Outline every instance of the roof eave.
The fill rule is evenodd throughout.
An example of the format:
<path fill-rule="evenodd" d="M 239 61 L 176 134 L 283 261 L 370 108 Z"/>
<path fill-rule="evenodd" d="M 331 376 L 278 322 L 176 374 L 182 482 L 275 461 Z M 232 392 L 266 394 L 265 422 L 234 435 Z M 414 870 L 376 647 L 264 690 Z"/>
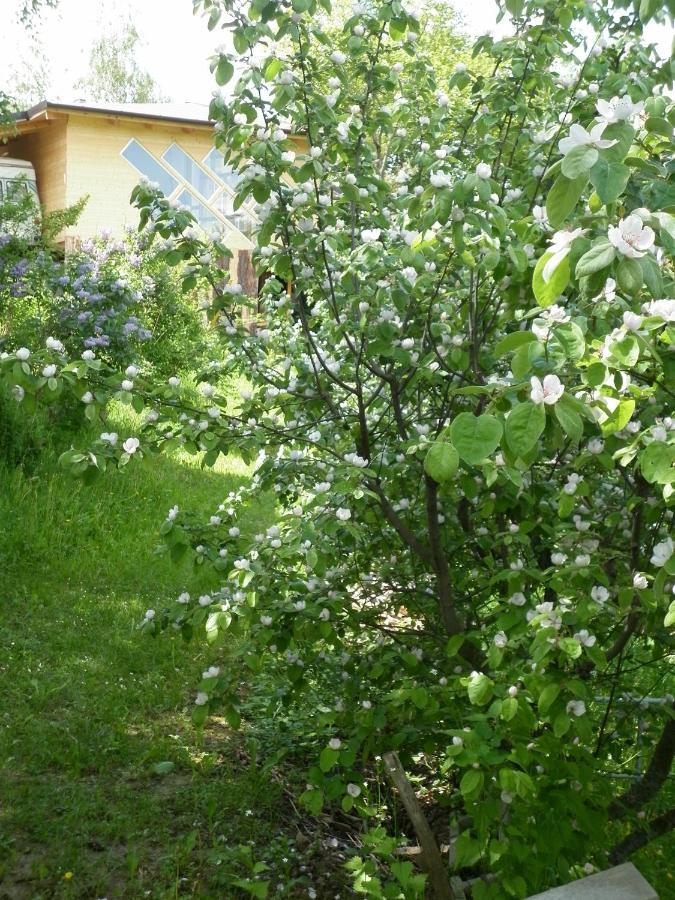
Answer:
<path fill-rule="evenodd" d="M 96 107 L 47 101 L 43 101 L 29 109 L 14 116 L 16 122 L 29 121 L 50 110 L 72 113 L 83 113 L 107 117 L 140 119 L 165 122 L 178 123 L 188 126 L 205 127 L 213 128 L 215 123 L 207 119 L 193 119 L 185 117 L 161 115 L 152 115 L 146 112 L 130 111 L 122 111 L 114 109 L 108 110 Z"/>

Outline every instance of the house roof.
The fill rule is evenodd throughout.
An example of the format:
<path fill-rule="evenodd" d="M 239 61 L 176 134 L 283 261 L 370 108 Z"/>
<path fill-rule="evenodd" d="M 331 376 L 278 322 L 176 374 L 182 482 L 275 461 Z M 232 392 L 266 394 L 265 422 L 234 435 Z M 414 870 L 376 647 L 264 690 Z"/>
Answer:
<path fill-rule="evenodd" d="M 149 118 L 161 121 L 172 121 L 213 127 L 213 122 L 208 115 L 209 105 L 196 103 L 111 103 L 101 104 L 90 102 L 77 102 L 69 103 L 45 100 L 29 109 L 15 115 L 16 122 L 29 121 L 38 117 L 49 110 L 68 112 L 79 112 L 147 119 Z"/>

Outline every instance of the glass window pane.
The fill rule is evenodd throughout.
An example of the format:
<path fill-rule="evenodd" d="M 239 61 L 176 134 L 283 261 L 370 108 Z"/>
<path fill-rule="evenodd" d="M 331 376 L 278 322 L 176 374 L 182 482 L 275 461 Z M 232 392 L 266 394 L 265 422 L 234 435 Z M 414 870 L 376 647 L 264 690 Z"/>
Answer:
<path fill-rule="evenodd" d="M 185 189 L 177 198 L 178 202 L 189 210 L 195 217 L 200 226 L 210 235 L 214 236 L 221 235 L 223 231 L 223 224 L 215 214 L 201 201 Z"/>
<path fill-rule="evenodd" d="M 233 205 L 233 198 L 225 191 L 215 200 L 214 205 L 216 208 L 231 224 L 245 235 L 250 235 L 258 228 L 258 223 L 255 218 L 242 208 L 235 211 Z"/>
<path fill-rule="evenodd" d="M 203 162 L 222 181 L 229 186 L 232 190 L 236 190 L 242 177 L 228 165 L 225 164 L 222 154 L 214 147 L 205 158 Z"/>
<path fill-rule="evenodd" d="M 122 151 L 122 156 L 138 171 L 145 176 L 152 182 L 156 182 L 163 193 L 168 197 L 179 186 L 179 182 L 136 140 L 132 139 Z"/>
<path fill-rule="evenodd" d="M 197 162 L 176 144 L 172 144 L 161 157 L 167 162 L 193 187 L 204 197 L 210 198 L 218 188 L 216 181 L 201 169 Z"/>

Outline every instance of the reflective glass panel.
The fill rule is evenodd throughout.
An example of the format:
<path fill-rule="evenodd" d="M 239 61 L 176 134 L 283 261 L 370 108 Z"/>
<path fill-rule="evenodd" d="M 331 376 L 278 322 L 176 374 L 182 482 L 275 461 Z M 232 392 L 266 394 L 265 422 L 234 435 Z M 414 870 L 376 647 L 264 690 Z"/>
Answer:
<path fill-rule="evenodd" d="M 122 156 L 138 171 L 145 176 L 152 182 L 156 182 L 163 193 L 168 197 L 179 186 L 179 182 L 136 140 L 132 139 L 122 151 Z"/>
<path fill-rule="evenodd" d="M 223 157 L 219 150 L 214 147 L 205 158 L 203 162 L 216 176 L 233 190 L 236 190 L 242 177 L 228 165 L 225 164 Z"/>
<path fill-rule="evenodd" d="M 193 187 L 204 197 L 209 198 L 215 193 L 219 185 L 211 176 L 204 172 L 194 159 L 176 144 L 172 144 L 161 157 L 169 164 Z"/>
<path fill-rule="evenodd" d="M 206 205 L 187 190 L 183 190 L 177 199 L 178 203 L 189 209 L 205 232 L 212 236 L 221 235 L 223 231 L 223 224 L 220 220 Z"/>

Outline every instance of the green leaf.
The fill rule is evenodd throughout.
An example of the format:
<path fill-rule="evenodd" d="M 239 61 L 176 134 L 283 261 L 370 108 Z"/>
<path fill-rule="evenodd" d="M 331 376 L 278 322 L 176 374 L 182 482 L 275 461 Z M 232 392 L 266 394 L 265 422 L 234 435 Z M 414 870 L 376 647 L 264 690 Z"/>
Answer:
<path fill-rule="evenodd" d="M 546 307 L 552 305 L 568 285 L 570 278 L 570 267 L 569 258 L 565 257 L 555 269 L 548 282 L 544 282 L 543 271 L 546 264 L 553 254 L 547 252 L 538 262 L 534 270 L 532 284 L 533 292 L 539 306 Z"/>
<path fill-rule="evenodd" d="M 460 791 L 464 797 L 468 797 L 479 792 L 483 786 L 484 776 L 481 771 L 474 769 L 469 769 L 463 776 L 460 782 Z"/>
<path fill-rule="evenodd" d="M 614 261 L 616 254 L 616 249 L 609 241 L 603 240 L 593 246 L 578 260 L 575 270 L 575 276 L 579 278 L 590 275 L 607 267 Z"/>
<path fill-rule="evenodd" d="M 485 673 L 477 673 L 470 677 L 468 685 L 468 695 L 470 702 L 474 705 L 483 705 L 492 697 L 493 682 Z"/>
<path fill-rule="evenodd" d="M 428 703 L 428 692 L 423 686 L 419 686 L 414 688 L 413 688 L 410 695 L 414 705 L 420 710 L 425 708 Z"/>
<path fill-rule="evenodd" d="M 620 400 L 619 404 L 616 408 L 600 426 L 602 432 L 604 436 L 614 433 L 623 429 L 630 420 L 633 414 L 635 407 L 635 401 L 631 399 Z"/>
<path fill-rule="evenodd" d="M 602 203 L 606 204 L 615 202 L 625 189 L 630 175 L 630 168 L 619 162 L 609 162 L 601 156 L 590 171 L 590 179 Z"/>
<path fill-rule="evenodd" d="M 170 773 L 175 767 L 175 763 L 171 761 L 163 761 L 157 763 L 153 765 L 153 771 L 157 774 L 162 776 Z"/>
<path fill-rule="evenodd" d="M 443 483 L 452 479 L 458 468 L 459 462 L 459 454 L 453 445 L 447 441 L 437 440 L 430 447 L 424 461 L 424 468 L 426 473 L 435 481 L 439 483 Z"/>
<path fill-rule="evenodd" d="M 530 331 L 516 331 L 507 335 L 498 342 L 495 347 L 495 355 L 498 358 L 513 350 L 525 344 L 535 341 L 537 337 Z"/>
<path fill-rule="evenodd" d="M 635 130 L 627 121 L 622 121 L 608 126 L 603 133 L 603 139 L 616 140 L 616 144 L 602 152 L 598 161 L 603 160 L 610 163 L 622 163 L 630 149 L 635 135 Z"/>
<path fill-rule="evenodd" d="M 646 120 L 645 129 L 651 133 L 655 133 L 672 140 L 673 131 L 673 127 L 666 119 L 658 117 L 651 117 Z"/>
<path fill-rule="evenodd" d="M 659 223 L 661 230 L 667 233 L 672 240 L 675 241 L 675 216 L 674 216 L 667 212 L 660 211 L 653 214 Z"/>
<path fill-rule="evenodd" d="M 660 266 L 653 256 L 647 254 L 639 260 L 642 270 L 642 277 L 652 297 L 657 298 L 662 298 L 664 291 L 663 279 Z"/>
<path fill-rule="evenodd" d="M 556 718 L 553 723 L 553 733 L 556 738 L 562 737 L 567 732 L 571 726 L 571 720 L 569 716 L 566 712 L 561 712 Z"/>
<path fill-rule="evenodd" d="M 319 766 L 323 772 L 328 772 L 337 762 L 339 758 L 339 751 L 326 746 L 321 752 L 319 760 Z"/>
<path fill-rule="evenodd" d="M 583 175 L 587 177 L 591 168 L 596 162 L 598 158 L 598 152 L 595 148 L 584 145 L 577 145 L 562 159 L 561 172 L 569 179 L 575 179 Z"/>
<path fill-rule="evenodd" d="M 546 686 L 541 693 L 538 700 L 538 707 L 541 714 L 545 716 L 557 698 L 561 690 L 560 685 L 554 683 Z"/>
<path fill-rule="evenodd" d="M 574 179 L 569 179 L 561 173 L 554 183 L 546 199 L 546 210 L 551 227 L 555 229 L 559 227 L 575 208 L 588 181 L 588 176 L 584 174 Z"/>
<path fill-rule="evenodd" d="M 529 263 L 528 258 L 524 251 L 516 246 L 510 245 L 508 251 L 510 257 L 514 265 L 517 270 L 523 272 L 527 270 Z"/>
<path fill-rule="evenodd" d="M 668 611 L 664 619 L 664 626 L 668 628 L 675 624 L 675 599 L 670 603 Z"/>
<path fill-rule="evenodd" d="M 215 74 L 215 78 L 218 85 L 222 86 L 228 83 L 234 74 L 234 66 L 227 58 L 221 57 L 218 63 Z"/>
<path fill-rule="evenodd" d="M 301 803 L 312 815 L 317 816 L 320 814 L 323 807 L 324 797 L 323 792 L 319 789 L 308 789 L 300 795 L 299 799 Z"/>
<path fill-rule="evenodd" d="M 511 369 L 516 379 L 524 379 L 533 369 L 533 365 L 534 361 L 542 357 L 545 352 L 545 347 L 539 340 L 529 343 L 521 347 L 514 353 L 511 363 Z"/>
<path fill-rule="evenodd" d="M 465 461 L 471 464 L 476 464 L 490 455 L 499 444 L 502 434 L 502 426 L 499 420 L 488 414 L 483 414 L 477 417 L 467 411 L 459 414 L 453 421 L 450 427 L 450 433 L 452 441 L 460 457 Z"/>
<path fill-rule="evenodd" d="M 639 17 L 642 23 L 647 23 L 661 6 L 663 0 L 641 0 L 639 11 Z"/>
<path fill-rule="evenodd" d="M 546 421 L 546 415 L 543 404 L 536 404 L 530 401 L 526 401 L 517 405 L 509 414 L 505 422 L 505 436 L 507 444 L 517 456 L 524 457 L 536 444 L 545 427 Z"/>
<path fill-rule="evenodd" d="M 446 646 L 446 655 L 450 658 L 456 656 L 464 642 L 466 636 L 460 634 L 450 637 Z"/>
<path fill-rule="evenodd" d="M 509 721 L 514 718 L 518 710 L 518 700 L 514 697 L 508 697 L 503 701 L 500 716 L 505 721 Z"/>
<path fill-rule="evenodd" d="M 579 442 L 583 434 L 583 424 L 580 415 L 572 408 L 567 407 L 564 403 L 559 402 L 555 404 L 555 414 L 558 421 L 566 435 L 575 443 Z"/>
<path fill-rule="evenodd" d="M 614 342 L 611 346 L 612 355 L 623 364 L 631 368 L 636 365 L 639 358 L 640 350 L 640 346 L 636 337 L 632 334 L 627 334 L 624 338 L 618 341 Z"/>
<path fill-rule="evenodd" d="M 574 322 L 568 322 L 555 326 L 553 332 L 555 340 L 559 343 L 567 357 L 573 361 L 578 361 L 584 357 L 586 349 L 586 345 L 584 335 L 579 326 Z"/>
<path fill-rule="evenodd" d="M 640 469 L 646 481 L 650 483 L 659 483 L 669 479 L 675 459 L 675 446 L 655 441 L 648 446 L 640 455 Z"/>
<path fill-rule="evenodd" d="M 640 260 L 627 257 L 622 257 L 619 262 L 616 269 L 616 280 L 619 287 L 623 292 L 635 296 L 642 286 L 643 280 L 643 269 L 641 265 Z"/>

